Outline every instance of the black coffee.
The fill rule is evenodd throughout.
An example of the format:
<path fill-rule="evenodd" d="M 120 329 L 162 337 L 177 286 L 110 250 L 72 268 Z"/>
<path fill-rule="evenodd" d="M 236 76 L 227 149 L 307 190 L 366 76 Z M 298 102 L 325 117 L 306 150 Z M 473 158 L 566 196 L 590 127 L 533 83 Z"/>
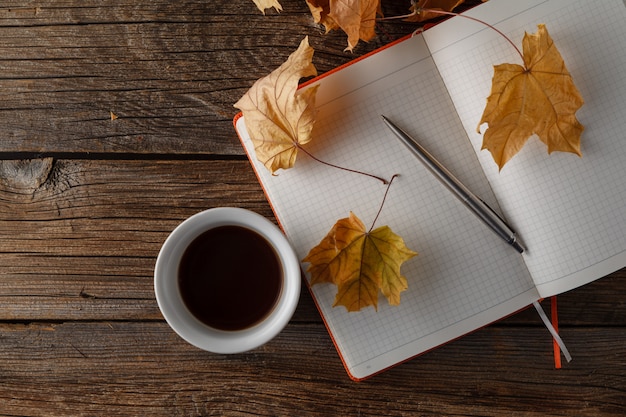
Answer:
<path fill-rule="evenodd" d="M 208 326 L 223 330 L 241 330 L 257 324 L 271 312 L 281 292 L 283 271 L 278 256 L 266 239 L 250 229 L 238 226 L 221 226 L 209 230 L 197 237 L 188 247 L 183 254 L 178 271 L 178 283 L 184 303 L 193 315 Z"/>

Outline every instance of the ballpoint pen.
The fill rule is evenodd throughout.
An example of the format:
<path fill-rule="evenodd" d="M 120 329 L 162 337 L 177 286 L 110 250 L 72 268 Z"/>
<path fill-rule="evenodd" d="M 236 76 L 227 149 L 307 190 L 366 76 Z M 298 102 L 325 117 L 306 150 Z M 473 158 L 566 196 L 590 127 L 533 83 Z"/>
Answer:
<path fill-rule="evenodd" d="M 408 134 L 384 116 L 381 116 L 385 123 L 391 130 L 403 143 L 426 167 L 433 174 L 468 208 L 500 237 L 520 253 L 524 253 L 524 248 L 518 240 L 515 232 L 498 214 L 479 198 L 476 196 L 442 165 Z"/>

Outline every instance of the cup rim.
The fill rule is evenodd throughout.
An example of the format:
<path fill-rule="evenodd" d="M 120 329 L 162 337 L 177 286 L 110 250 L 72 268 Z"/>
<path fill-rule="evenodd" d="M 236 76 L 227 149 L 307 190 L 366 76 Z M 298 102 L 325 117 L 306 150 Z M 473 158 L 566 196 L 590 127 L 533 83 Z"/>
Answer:
<path fill-rule="evenodd" d="M 177 334 L 189 343 L 201 349 L 216 353 L 238 353 L 256 348 L 266 343 L 283 330 L 293 315 L 298 304 L 301 286 L 301 269 L 297 256 L 283 233 L 274 223 L 257 213 L 246 209 L 234 207 L 216 207 L 197 213 L 186 219 L 173 230 L 163 244 L 157 257 L 154 272 L 154 288 L 158 306 L 166 321 Z M 264 237 L 273 247 L 281 261 L 283 272 L 283 283 L 281 292 L 274 308 L 261 322 L 242 330 L 227 331 L 213 328 L 201 322 L 190 312 L 183 302 L 178 285 L 178 266 L 184 250 L 198 236 L 213 227 L 233 225 L 249 228 Z"/>

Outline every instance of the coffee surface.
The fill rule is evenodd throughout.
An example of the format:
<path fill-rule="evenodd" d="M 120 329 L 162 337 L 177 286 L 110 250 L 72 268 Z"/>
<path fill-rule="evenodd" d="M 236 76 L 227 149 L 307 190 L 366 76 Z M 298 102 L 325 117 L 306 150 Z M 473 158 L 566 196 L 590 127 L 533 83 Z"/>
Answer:
<path fill-rule="evenodd" d="M 193 315 L 208 326 L 223 330 L 240 330 L 253 326 L 265 318 L 272 310 L 281 293 L 283 272 L 280 261 L 274 249 L 266 239 L 254 231 L 240 226 L 221 226 L 209 230 L 198 236 L 186 249 L 181 259 L 178 274 L 178 283 L 184 303 Z"/>

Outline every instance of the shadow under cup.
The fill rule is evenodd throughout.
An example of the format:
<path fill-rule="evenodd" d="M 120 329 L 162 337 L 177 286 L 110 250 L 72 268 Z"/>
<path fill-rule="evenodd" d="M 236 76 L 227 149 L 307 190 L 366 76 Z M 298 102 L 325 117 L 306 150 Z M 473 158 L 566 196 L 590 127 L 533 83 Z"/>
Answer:
<path fill-rule="evenodd" d="M 202 349 L 218 353 L 236 353 L 253 349 L 269 341 L 283 329 L 292 317 L 299 299 L 301 280 L 301 272 L 297 257 L 280 229 L 267 219 L 254 212 L 240 208 L 222 207 L 207 210 L 190 217 L 174 229 L 161 248 L 155 267 L 155 292 L 159 308 L 172 329 L 188 342 Z"/>

